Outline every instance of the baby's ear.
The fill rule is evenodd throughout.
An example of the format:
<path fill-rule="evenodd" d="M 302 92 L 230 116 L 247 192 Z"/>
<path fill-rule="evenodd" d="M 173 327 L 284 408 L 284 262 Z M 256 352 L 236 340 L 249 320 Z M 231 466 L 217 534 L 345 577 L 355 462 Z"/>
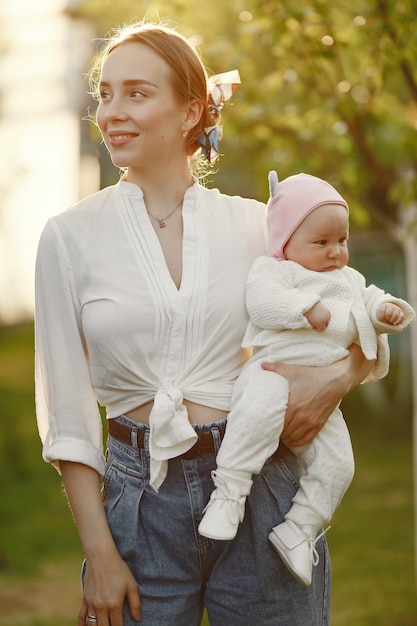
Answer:
<path fill-rule="evenodd" d="M 278 176 L 276 171 L 270 171 L 268 175 L 269 187 L 270 197 L 274 197 L 275 196 L 277 192 L 278 182 Z"/>

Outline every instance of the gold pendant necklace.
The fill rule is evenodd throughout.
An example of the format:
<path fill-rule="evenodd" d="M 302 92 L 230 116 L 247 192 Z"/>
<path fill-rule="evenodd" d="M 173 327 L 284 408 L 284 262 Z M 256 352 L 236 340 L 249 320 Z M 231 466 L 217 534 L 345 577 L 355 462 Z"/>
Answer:
<path fill-rule="evenodd" d="M 166 225 L 165 221 L 180 207 L 183 202 L 183 199 L 181 199 L 177 206 L 166 216 L 160 218 L 154 215 L 147 210 L 148 215 L 154 219 L 159 223 L 159 227 L 164 229 Z"/>

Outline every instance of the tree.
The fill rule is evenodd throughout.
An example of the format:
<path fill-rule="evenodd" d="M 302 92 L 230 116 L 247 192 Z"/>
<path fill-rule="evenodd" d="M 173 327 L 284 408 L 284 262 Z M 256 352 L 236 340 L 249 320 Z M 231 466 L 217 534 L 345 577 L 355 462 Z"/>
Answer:
<path fill-rule="evenodd" d="M 398 238 L 399 209 L 409 204 L 417 190 L 416 172 L 417 88 L 416 64 L 417 52 L 417 8 L 411 0 L 337 0 L 331 4 L 324 0 L 301 0 L 295 8 L 292 1 L 243 0 L 227 3 L 218 1 L 135 2 L 120 0 L 116 5 L 110 0 L 89 0 L 81 5 L 83 14 L 95 20 L 100 38 L 115 24 L 144 16 L 167 19 L 179 24 L 181 32 L 198 40 L 206 65 L 215 73 L 238 67 L 242 77 L 242 85 L 235 94 L 232 104 L 224 109 L 225 138 L 222 145 L 227 163 L 216 176 L 223 189 L 236 192 L 243 183 L 246 190 L 266 196 L 266 171 L 273 163 L 282 177 L 304 169 L 330 179 L 349 200 L 355 221 L 361 224 L 374 223 L 382 226 Z"/>

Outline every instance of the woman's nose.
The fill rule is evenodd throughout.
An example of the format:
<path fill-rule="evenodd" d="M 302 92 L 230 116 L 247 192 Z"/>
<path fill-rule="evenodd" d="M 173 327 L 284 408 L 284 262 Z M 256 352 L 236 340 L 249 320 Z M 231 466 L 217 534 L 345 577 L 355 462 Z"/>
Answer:
<path fill-rule="evenodd" d="M 108 104 L 105 110 L 105 114 L 108 119 L 127 119 L 127 114 L 124 107 L 121 99 L 114 96 Z"/>

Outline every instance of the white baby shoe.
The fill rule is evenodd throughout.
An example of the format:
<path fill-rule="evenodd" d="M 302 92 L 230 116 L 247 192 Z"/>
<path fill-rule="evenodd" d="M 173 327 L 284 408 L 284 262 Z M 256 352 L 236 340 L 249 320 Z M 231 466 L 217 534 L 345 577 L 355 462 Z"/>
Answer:
<path fill-rule="evenodd" d="M 310 586 L 312 579 L 312 568 L 319 563 L 319 557 L 315 545 L 318 539 L 322 537 L 325 531 L 315 538 L 313 525 L 304 525 L 302 529 L 289 519 L 273 528 L 269 535 L 269 539 L 291 573 L 305 586 Z"/>
<path fill-rule="evenodd" d="M 212 493 L 209 501 L 203 512 L 203 516 L 198 528 L 199 533 L 208 538 L 218 540 L 231 540 L 236 536 L 239 524 L 243 521 L 244 517 L 246 496 L 249 492 L 252 481 L 244 479 L 239 481 L 233 480 L 232 484 L 219 473 L 213 470 L 212 477 L 216 488 Z M 247 493 L 242 496 L 242 491 Z"/>

